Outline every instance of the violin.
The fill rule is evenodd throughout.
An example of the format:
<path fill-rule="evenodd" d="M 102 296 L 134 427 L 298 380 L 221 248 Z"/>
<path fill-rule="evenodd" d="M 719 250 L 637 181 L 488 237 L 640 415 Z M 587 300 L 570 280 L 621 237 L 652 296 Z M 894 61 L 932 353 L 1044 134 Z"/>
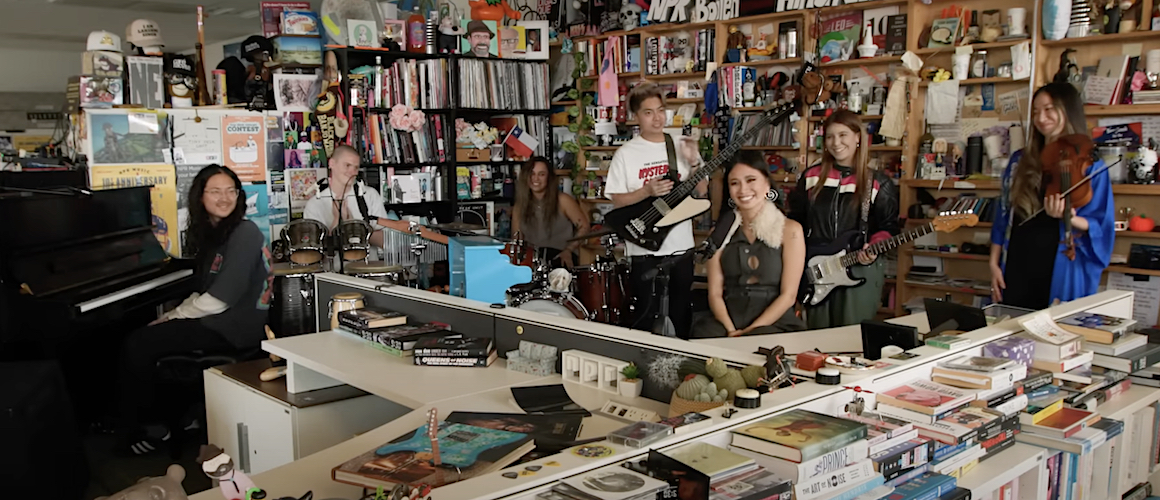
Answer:
<path fill-rule="evenodd" d="M 1062 195 L 1065 203 L 1062 219 L 1064 224 L 1064 253 L 1071 260 L 1075 260 L 1075 244 L 1072 223 L 1072 210 L 1086 206 L 1092 200 L 1091 175 L 1085 176 L 1085 171 L 1095 160 L 1095 145 L 1091 138 L 1085 134 L 1071 134 L 1060 138 L 1045 147 L 1041 155 L 1043 166 L 1042 180 L 1047 195 Z"/>

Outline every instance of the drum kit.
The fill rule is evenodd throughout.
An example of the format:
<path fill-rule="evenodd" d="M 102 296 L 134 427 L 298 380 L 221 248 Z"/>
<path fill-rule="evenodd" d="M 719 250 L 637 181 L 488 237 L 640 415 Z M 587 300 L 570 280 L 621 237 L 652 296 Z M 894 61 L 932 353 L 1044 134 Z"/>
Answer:
<path fill-rule="evenodd" d="M 573 271 L 574 279 L 558 279 L 560 268 L 554 271 L 550 269 L 544 252 L 540 251 L 517 235 L 517 239 L 509 242 L 501 252 L 508 255 L 512 264 L 531 267 L 533 271 L 533 282 L 508 288 L 508 306 L 560 317 L 579 319 L 624 326 L 630 322 L 633 308 L 627 261 L 617 260 L 611 249 L 617 245 L 616 235 L 606 235 L 600 239 L 605 252 L 593 265 L 575 267 Z"/>

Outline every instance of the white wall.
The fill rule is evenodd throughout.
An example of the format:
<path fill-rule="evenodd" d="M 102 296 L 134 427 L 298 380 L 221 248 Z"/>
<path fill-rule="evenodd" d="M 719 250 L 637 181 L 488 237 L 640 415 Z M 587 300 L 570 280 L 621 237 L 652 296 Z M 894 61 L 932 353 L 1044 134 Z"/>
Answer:
<path fill-rule="evenodd" d="M 64 92 L 69 77 L 80 74 L 82 60 L 80 51 L 48 51 L 0 48 L 0 68 L 7 68 L 0 72 L 0 92 Z"/>

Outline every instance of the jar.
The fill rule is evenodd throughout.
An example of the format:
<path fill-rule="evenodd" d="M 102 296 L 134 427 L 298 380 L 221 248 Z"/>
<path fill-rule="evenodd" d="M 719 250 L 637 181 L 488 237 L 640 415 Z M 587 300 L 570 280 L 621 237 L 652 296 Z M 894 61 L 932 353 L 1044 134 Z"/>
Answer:
<path fill-rule="evenodd" d="M 986 60 L 987 52 L 984 50 L 975 51 L 972 56 L 970 64 L 970 78 L 985 78 L 987 74 L 987 64 Z"/>
<path fill-rule="evenodd" d="M 344 311 L 364 308 L 364 297 L 361 293 L 353 292 L 344 292 L 333 295 L 328 304 L 328 313 L 330 317 L 331 326 L 331 330 L 337 329 L 339 324 L 338 317 L 338 313 Z"/>

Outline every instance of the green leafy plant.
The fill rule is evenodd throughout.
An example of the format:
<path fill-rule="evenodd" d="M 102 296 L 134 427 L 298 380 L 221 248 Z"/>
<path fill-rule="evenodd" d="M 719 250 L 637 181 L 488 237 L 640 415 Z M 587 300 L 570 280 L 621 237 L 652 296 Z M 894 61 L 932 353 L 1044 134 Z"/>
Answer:
<path fill-rule="evenodd" d="M 640 378 L 640 371 L 638 367 L 633 363 L 631 362 L 621 370 L 620 373 L 625 376 L 626 380 L 636 380 Z"/>

